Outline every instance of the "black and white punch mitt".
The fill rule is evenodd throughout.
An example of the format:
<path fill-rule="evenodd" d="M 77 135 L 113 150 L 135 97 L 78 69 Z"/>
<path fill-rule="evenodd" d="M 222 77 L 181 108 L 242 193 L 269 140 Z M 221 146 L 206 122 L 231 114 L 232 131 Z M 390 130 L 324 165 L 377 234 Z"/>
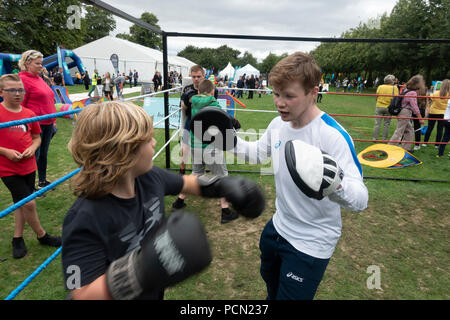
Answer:
<path fill-rule="evenodd" d="M 299 140 L 291 140 L 286 143 L 285 150 L 285 157 L 288 170 L 293 180 L 299 189 L 308 197 L 320 200 L 334 192 L 339 186 L 343 178 L 344 174 L 334 158 L 316 147 Z"/>

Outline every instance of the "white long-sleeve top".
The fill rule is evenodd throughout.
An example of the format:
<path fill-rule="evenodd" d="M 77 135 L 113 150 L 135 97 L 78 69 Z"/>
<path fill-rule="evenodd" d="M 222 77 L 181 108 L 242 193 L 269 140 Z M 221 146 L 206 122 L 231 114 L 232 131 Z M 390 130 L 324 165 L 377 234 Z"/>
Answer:
<path fill-rule="evenodd" d="M 292 128 L 289 122 L 282 121 L 280 117 L 275 118 L 269 125 L 266 131 L 258 141 L 248 142 L 239 138 L 234 151 L 237 156 L 245 159 L 251 163 L 263 163 L 271 157 L 274 174 L 276 189 L 276 211 L 273 217 L 273 224 L 278 233 L 299 251 L 318 258 L 327 259 L 331 257 L 340 236 L 342 227 L 341 220 L 340 207 L 356 212 L 362 211 L 367 207 L 368 199 L 368 191 L 363 182 L 362 169 L 357 157 L 351 137 L 333 118 L 323 112 L 303 128 L 297 129 Z M 345 174 L 340 189 L 331 195 L 321 200 L 312 199 L 303 194 L 293 181 L 287 168 L 285 157 L 285 143 L 290 140 L 300 140 L 317 147 L 334 157 Z"/>

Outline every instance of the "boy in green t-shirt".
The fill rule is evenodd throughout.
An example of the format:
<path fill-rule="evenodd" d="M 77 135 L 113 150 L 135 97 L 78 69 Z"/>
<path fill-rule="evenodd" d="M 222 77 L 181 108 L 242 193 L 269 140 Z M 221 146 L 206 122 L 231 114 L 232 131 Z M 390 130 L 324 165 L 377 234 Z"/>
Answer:
<path fill-rule="evenodd" d="M 228 171 L 226 166 L 224 153 L 222 150 L 215 148 L 203 143 L 195 137 L 190 131 L 191 139 L 192 173 L 197 175 L 201 175 L 205 173 L 206 166 L 208 166 L 211 172 L 211 174 L 219 176 L 228 176 Z M 200 93 L 191 97 L 191 117 L 193 116 L 204 107 L 211 106 L 221 108 L 214 96 L 214 84 L 209 80 L 205 79 L 200 82 L 198 89 Z M 230 210 L 229 205 L 225 198 L 221 198 L 221 223 L 226 223 L 238 218 L 238 213 Z M 180 197 L 176 201 L 183 201 Z"/>

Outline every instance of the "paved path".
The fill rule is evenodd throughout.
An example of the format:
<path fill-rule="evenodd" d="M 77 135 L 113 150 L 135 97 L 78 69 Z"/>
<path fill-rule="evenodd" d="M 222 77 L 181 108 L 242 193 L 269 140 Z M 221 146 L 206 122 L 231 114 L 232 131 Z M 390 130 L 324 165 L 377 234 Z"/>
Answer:
<path fill-rule="evenodd" d="M 74 94 L 70 94 L 70 96 L 69 97 L 72 102 L 79 101 L 88 98 L 88 91 L 87 91 L 83 93 Z M 137 86 L 132 88 L 126 87 L 123 89 L 123 93 L 124 95 L 127 94 L 141 91 L 141 86 Z M 114 98 L 116 98 L 116 92 L 114 92 Z M 94 92 L 90 95 L 93 96 Z"/>

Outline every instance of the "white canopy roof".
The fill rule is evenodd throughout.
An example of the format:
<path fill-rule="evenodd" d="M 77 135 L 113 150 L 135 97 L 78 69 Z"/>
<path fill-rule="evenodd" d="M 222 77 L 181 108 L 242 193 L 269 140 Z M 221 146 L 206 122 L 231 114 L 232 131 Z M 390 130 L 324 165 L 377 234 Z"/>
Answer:
<path fill-rule="evenodd" d="M 241 75 L 246 74 L 246 77 L 252 75 L 253 73 L 254 77 L 259 77 L 260 73 L 260 71 L 256 69 L 256 68 L 249 64 L 247 64 L 247 65 L 237 70 L 235 76 L 234 81 L 237 81 Z"/>
<path fill-rule="evenodd" d="M 219 77 L 221 77 L 225 78 L 225 76 L 228 76 L 228 79 L 230 79 L 234 76 L 235 70 L 235 68 L 231 65 L 230 61 L 227 66 L 222 70 L 218 73 Z"/>
<path fill-rule="evenodd" d="M 91 75 L 96 68 L 102 76 L 105 72 L 116 73 L 110 60 L 111 54 L 117 54 L 119 59 L 119 72 L 128 75 L 130 70 L 136 70 L 139 75 L 139 81 L 151 82 L 155 71 L 163 72 L 163 57 L 162 52 L 122 39 L 110 36 L 106 36 L 77 48 L 73 50 L 80 58 Z M 184 76 L 188 76 L 190 67 L 196 63 L 182 57 L 174 56 L 168 56 L 169 71 L 176 71 Z"/>

